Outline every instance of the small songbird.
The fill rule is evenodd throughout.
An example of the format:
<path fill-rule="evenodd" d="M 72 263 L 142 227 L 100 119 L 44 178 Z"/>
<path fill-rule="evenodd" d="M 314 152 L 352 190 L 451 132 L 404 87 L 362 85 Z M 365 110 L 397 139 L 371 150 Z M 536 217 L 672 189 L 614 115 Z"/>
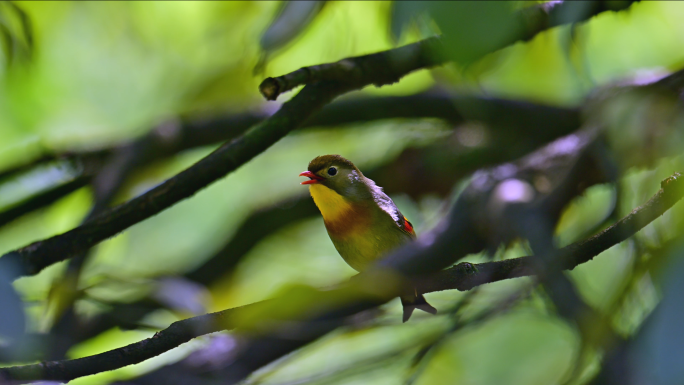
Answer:
<path fill-rule="evenodd" d="M 327 231 L 335 247 L 344 260 L 354 269 L 360 272 L 372 263 L 392 250 L 416 237 L 412 224 L 404 217 L 393 202 L 374 181 L 365 177 L 353 163 L 339 155 L 325 155 L 314 158 L 308 165 L 308 170 L 299 174 L 310 179 L 300 184 L 309 185 L 312 198 L 322 214 Z M 426 302 L 422 294 L 409 296 L 401 296 L 404 323 L 409 319 L 414 309 L 419 309 L 435 315 L 437 310 Z"/>

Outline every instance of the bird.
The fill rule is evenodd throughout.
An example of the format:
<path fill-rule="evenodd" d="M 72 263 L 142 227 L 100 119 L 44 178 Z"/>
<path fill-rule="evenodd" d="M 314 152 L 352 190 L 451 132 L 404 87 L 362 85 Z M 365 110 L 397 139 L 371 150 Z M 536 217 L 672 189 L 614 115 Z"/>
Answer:
<path fill-rule="evenodd" d="M 358 168 L 349 160 L 339 155 L 322 155 L 311 160 L 306 171 L 298 175 L 310 178 L 300 184 L 309 186 L 310 194 L 323 217 L 325 226 L 331 240 L 338 252 L 348 265 L 357 271 L 362 272 L 374 262 L 396 248 L 416 238 L 413 226 L 402 214 L 389 196 L 373 180 L 366 178 Z M 414 310 L 419 309 L 434 315 L 438 311 L 428 303 L 423 295 L 414 291 L 414 295 L 400 296 L 403 307 L 403 322 L 407 322 Z"/>

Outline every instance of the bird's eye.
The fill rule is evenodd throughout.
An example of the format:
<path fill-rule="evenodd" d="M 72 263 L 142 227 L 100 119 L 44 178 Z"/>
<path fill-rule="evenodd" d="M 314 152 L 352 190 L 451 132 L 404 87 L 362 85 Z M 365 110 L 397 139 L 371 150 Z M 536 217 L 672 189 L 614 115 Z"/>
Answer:
<path fill-rule="evenodd" d="M 337 169 L 334 167 L 330 167 L 327 171 L 328 175 L 333 176 L 337 174 Z"/>

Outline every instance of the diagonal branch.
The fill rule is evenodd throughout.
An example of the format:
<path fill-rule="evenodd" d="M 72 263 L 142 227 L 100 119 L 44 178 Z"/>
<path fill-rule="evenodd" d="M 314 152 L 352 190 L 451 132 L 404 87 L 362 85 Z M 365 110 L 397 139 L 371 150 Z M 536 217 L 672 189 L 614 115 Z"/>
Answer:
<path fill-rule="evenodd" d="M 263 301 L 252 304 L 175 322 L 168 328 L 157 333 L 152 337 L 108 352 L 73 360 L 46 362 L 39 364 L 4 368 L 0 369 L 0 379 L 26 381 L 45 380 L 68 381 L 80 377 L 114 369 L 141 362 L 178 346 L 196 337 L 217 331 L 231 329 L 237 325 L 236 318 L 243 311 L 248 311 L 272 302 Z M 559 261 L 563 269 L 572 269 L 578 265 L 587 262 L 600 253 L 630 237 L 645 226 L 663 214 L 684 196 L 684 178 L 677 173 L 661 183 L 661 189 L 645 204 L 597 235 L 558 250 L 554 259 Z M 450 289 L 469 290 L 477 286 L 510 278 L 534 275 L 532 256 L 501 261 L 476 264 L 464 262 L 435 274 L 428 279 L 417 279 L 405 287 L 417 286 L 419 291 L 425 293 Z M 318 325 L 315 329 L 324 331 L 340 322 L 331 322 L 369 307 L 379 305 L 383 300 L 361 303 L 354 306 L 347 305 L 340 309 L 318 318 L 314 322 L 329 321 L 324 326 Z M 350 291 L 347 287 L 324 292 L 325 298 L 339 298 L 342 291 Z M 420 258 L 422 253 L 418 252 L 413 257 Z M 391 299 L 385 296 L 384 301 Z"/>
<path fill-rule="evenodd" d="M 571 270 L 581 264 L 589 261 L 599 254 L 627 239 L 667 211 L 684 196 L 684 177 L 677 173 L 660 183 L 662 188 L 647 202 L 631 212 L 631 213 L 603 231 L 583 241 L 577 242 L 558 250 L 552 258 L 563 270 Z M 426 293 L 448 289 L 469 290 L 480 285 L 518 277 L 531 276 L 535 274 L 533 257 L 528 256 L 513 259 L 475 264 L 464 262 L 443 271 L 431 278 L 422 280 L 417 289 Z"/>
<path fill-rule="evenodd" d="M 27 382 L 41 380 L 63 381 L 67 382 L 76 378 L 116 369 L 141 362 L 170 350 L 199 336 L 231 328 L 229 319 L 232 314 L 241 308 L 235 308 L 178 321 L 151 337 L 135 343 L 99 354 L 74 360 L 43 362 L 39 364 L 20 366 L 0 369 L 0 383 L 7 381 L 14 381 Z"/>
<path fill-rule="evenodd" d="M 419 42 L 407 46 L 362 57 L 363 70 L 352 72 L 344 82 L 321 82 L 309 85 L 291 100 L 283 105 L 276 113 L 241 136 L 225 144 L 192 166 L 140 196 L 106 211 L 84 224 L 63 234 L 37 242 L 6 254 L 0 260 L 0 266 L 14 266 L 18 271 L 15 276 L 36 274 L 47 266 L 71 257 L 191 196 L 203 188 L 236 169 L 267 149 L 291 131 L 300 126 L 315 112 L 341 94 L 373 84 L 386 84 L 416 70 L 438 65 L 431 57 L 428 50 L 430 42 Z"/>

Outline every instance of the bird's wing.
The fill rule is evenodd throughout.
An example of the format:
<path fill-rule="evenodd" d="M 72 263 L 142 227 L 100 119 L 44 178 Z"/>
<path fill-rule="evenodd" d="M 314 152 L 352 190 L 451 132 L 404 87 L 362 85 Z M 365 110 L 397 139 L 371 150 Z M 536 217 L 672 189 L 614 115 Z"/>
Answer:
<path fill-rule="evenodd" d="M 378 186 L 371 180 L 367 178 L 367 183 L 371 190 L 373 199 L 378 207 L 383 211 L 389 215 L 401 231 L 415 239 L 416 235 L 412 225 L 402 214 L 392 200 L 384 192 L 382 188 Z"/>

